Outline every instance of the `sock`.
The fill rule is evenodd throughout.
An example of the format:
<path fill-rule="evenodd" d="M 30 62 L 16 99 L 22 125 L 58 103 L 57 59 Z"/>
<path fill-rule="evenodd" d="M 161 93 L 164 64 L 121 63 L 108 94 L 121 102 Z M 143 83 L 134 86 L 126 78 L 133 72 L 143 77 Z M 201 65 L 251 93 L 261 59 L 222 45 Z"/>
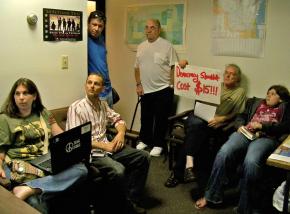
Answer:
<path fill-rule="evenodd" d="M 187 155 L 186 158 L 186 164 L 185 168 L 189 168 L 194 166 L 194 158 L 191 156 Z"/>

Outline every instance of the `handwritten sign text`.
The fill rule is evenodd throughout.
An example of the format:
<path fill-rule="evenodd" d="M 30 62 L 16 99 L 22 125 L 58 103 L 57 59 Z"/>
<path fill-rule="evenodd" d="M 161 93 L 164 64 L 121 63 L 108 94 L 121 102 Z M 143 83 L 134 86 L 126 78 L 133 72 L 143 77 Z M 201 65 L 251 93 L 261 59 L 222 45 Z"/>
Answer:
<path fill-rule="evenodd" d="M 175 67 L 175 94 L 186 97 L 200 100 L 213 103 L 220 104 L 221 81 L 222 82 L 221 74 L 220 70 L 210 68 L 195 66 L 188 65 L 183 69 L 177 65 Z"/>

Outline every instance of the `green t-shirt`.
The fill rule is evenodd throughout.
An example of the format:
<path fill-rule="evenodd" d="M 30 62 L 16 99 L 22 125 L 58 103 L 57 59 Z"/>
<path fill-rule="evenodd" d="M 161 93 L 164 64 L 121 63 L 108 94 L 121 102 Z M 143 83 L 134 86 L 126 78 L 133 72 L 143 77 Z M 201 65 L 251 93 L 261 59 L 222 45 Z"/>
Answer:
<path fill-rule="evenodd" d="M 228 89 L 224 88 L 224 85 L 222 85 L 221 101 L 216 111 L 216 114 L 220 116 L 223 116 L 231 114 L 235 114 L 243 112 L 243 111 L 245 107 L 246 98 L 246 94 L 244 89 L 240 87 L 237 87 L 232 89 Z"/>
<path fill-rule="evenodd" d="M 12 159 L 17 159 L 30 160 L 36 157 L 44 154 L 44 145 L 45 135 L 44 128 L 40 121 L 40 116 L 36 114 L 33 114 L 25 118 L 12 118 L 4 114 L 0 114 L 0 148 L 6 149 L 6 154 Z M 41 114 L 46 124 L 48 131 L 48 137 L 52 136 L 51 135 L 51 124 L 49 119 L 53 115 L 47 110 L 45 108 Z"/>

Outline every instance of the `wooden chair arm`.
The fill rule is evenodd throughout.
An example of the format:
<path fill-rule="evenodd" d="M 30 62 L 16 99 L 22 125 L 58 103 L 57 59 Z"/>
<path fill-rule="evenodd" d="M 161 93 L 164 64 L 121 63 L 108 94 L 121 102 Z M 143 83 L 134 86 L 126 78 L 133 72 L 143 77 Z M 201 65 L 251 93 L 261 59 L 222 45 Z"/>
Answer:
<path fill-rule="evenodd" d="M 168 117 L 168 121 L 171 122 L 175 121 L 176 120 L 180 119 L 187 116 L 195 110 L 192 109 L 190 110 L 188 110 L 177 114 L 172 116 Z"/>
<path fill-rule="evenodd" d="M 139 135 L 137 134 L 139 133 L 129 132 L 129 130 L 127 130 L 125 134 L 125 138 L 128 139 L 133 140 L 137 140 Z M 109 134 L 116 135 L 118 132 L 116 128 L 114 127 L 107 127 L 107 129 L 106 133 Z"/>

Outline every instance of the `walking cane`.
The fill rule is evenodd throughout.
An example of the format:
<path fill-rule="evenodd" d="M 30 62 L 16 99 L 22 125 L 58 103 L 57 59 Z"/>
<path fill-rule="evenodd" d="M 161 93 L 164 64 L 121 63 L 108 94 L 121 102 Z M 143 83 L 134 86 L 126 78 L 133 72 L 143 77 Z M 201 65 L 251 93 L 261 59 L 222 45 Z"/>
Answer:
<path fill-rule="evenodd" d="M 130 129 L 129 132 L 132 132 L 132 130 L 134 123 L 135 118 L 139 103 L 140 103 L 141 99 L 141 98 L 139 95 L 137 98 L 137 102 L 135 108 L 135 109 L 131 123 Z"/>

